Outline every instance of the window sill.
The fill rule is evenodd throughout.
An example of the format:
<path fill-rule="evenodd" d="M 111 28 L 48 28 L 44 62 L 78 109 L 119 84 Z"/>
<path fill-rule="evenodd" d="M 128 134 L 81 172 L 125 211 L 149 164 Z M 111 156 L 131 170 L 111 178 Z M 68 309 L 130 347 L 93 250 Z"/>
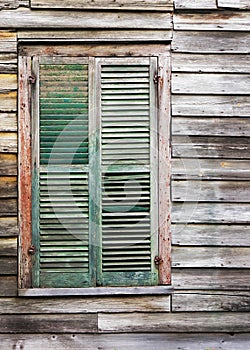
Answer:
<path fill-rule="evenodd" d="M 59 296 L 116 296 L 125 295 L 123 296 L 130 295 L 164 295 L 173 293 L 173 288 L 170 284 L 169 286 L 164 286 L 142 287 L 112 287 L 78 288 L 45 288 L 23 289 L 18 289 L 18 295 L 22 297 L 29 297 L 52 296 L 50 297 Z"/>

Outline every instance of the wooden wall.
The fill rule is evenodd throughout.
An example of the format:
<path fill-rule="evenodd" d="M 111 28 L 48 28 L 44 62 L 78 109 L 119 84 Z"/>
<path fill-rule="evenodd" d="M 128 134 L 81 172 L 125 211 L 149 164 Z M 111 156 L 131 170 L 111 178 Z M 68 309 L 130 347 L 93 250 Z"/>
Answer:
<path fill-rule="evenodd" d="M 0 130 L 0 349 L 86 349 L 123 350 L 132 349 L 159 350 L 172 349 L 199 350 L 203 349 L 246 350 L 250 343 L 249 323 L 250 317 L 250 232 L 249 228 L 250 196 L 249 136 L 250 132 L 249 75 L 250 71 L 249 58 L 250 37 L 249 30 L 250 14 L 248 0 L 176 0 L 173 18 L 174 32 L 170 31 L 172 12 L 164 12 L 162 7 L 146 14 L 150 20 L 146 25 L 144 14 L 132 12 L 136 21 L 132 26 L 128 21 L 130 14 L 124 10 L 121 30 L 125 38 L 128 33 L 139 39 L 138 25 L 142 27 L 152 41 L 163 34 L 168 41 L 173 34 L 172 49 L 172 185 L 173 284 L 176 291 L 171 296 L 83 297 L 25 298 L 17 297 L 17 46 L 17 38 L 48 38 L 52 35 L 58 38 L 70 37 L 91 39 L 92 31 L 79 32 L 88 23 L 81 20 L 91 18 L 91 12 L 76 12 L 78 31 L 65 31 L 63 24 L 63 12 L 56 10 L 56 21 L 52 21 L 54 10 L 30 10 L 28 0 L 0 0 Z M 112 35 L 119 12 L 107 12 L 98 25 L 102 36 L 104 29 Z M 51 34 L 51 27 L 64 29 Z M 72 23 L 69 15 L 67 25 L 70 30 Z M 42 7 L 45 1 L 33 1 Z M 38 30 L 39 26 L 43 26 L 43 31 Z"/>

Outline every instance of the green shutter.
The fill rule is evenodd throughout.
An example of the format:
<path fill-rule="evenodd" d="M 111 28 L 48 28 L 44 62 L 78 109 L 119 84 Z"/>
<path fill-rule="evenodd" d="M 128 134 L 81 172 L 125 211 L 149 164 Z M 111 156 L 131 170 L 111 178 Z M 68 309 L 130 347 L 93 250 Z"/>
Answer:
<path fill-rule="evenodd" d="M 157 253 L 157 207 L 155 199 L 157 195 L 157 174 L 153 164 L 157 154 L 157 147 L 155 89 L 153 78 L 156 71 L 156 59 L 143 58 L 119 59 L 100 59 L 101 89 L 100 99 L 101 117 L 101 158 L 102 180 L 102 254 L 101 258 L 102 272 L 102 285 L 120 286 L 125 285 L 149 285 L 157 283 L 157 273 L 154 263 L 154 258 Z"/>
<path fill-rule="evenodd" d="M 35 188 L 39 187 L 39 191 L 33 191 L 33 213 L 36 217 L 38 232 L 34 232 L 34 241 L 39 250 L 36 255 L 36 272 L 34 276 L 34 286 L 41 287 L 83 287 L 89 285 L 89 234 L 88 195 L 88 95 L 88 67 L 87 62 L 79 63 L 67 63 L 44 58 L 39 65 L 39 138 L 38 142 L 40 151 L 39 163 L 34 171 L 34 175 L 40 179 Z M 40 194 L 39 198 L 35 198 L 38 192 Z"/>

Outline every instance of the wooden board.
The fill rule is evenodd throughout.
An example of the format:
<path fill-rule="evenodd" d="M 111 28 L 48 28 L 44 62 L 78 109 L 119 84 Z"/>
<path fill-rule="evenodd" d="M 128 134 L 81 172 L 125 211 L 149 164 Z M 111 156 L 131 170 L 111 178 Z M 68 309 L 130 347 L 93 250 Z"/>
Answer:
<path fill-rule="evenodd" d="M 5 296 L 5 297 L 9 297 L 16 296 L 17 294 L 17 277 L 15 276 L 1 276 L 0 274 L 0 297 Z"/>
<path fill-rule="evenodd" d="M 230 54 L 190 54 L 174 53 L 172 57 L 172 68 L 173 72 L 196 72 L 203 73 L 201 72 L 232 73 L 250 73 L 250 59 L 249 55 L 243 54 L 236 54 L 238 55 Z"/>
<path fill-rule="evenodd" d="M 16 33 L 12 33 L 14 32 L 0 30 L 0 53 L 16 53 L 17 51 L 17 42 Z M 1 8 L 1 2 L 0 4 L 0 10 Z M 6 1 L 5 2 L 6 4 Z"/>
<path fill-rule="evenodd" d="M 239 13 L 231 11 L 227 11 L 221 12 L 210 11 L 210 12 L 199 14 L 201 13 L 183 14 L 184 13 L 174 15 L 174 30 L 191 30 L 228 31 L 249 31 L 250 13 L 246 12 L 241 12 Z"/>
<path fill-rule="evenodd" d="M 218 0 L 218 7 L 227 8 L 245 9 L 250 9 L 250 4 L 248 0 Z"/>
<path fill-rule="evenodd" d="M 0 198 L 0 217 L 4 217 L 17 215 L 17 200 L 15 199 L 4 199 Z"/>
<path fill-rule="evenodd" d="M 1 176 L 12 175 L 16 175 L 17 173 L 17 156 L 14 154 L 8 154 L 0 153 L 0 174 Z"/>
<path fill-rule="evenodd" d="M 17 258 L 15 257 L 4 257 L 0 256 L 0 267 L 1 265 L 0 275 L 16 275 L 17 273 Z"/>
<path fill-rule="evenodd" d="M 209 269 L 201 269 L 197 268 L 193 269 L 187 269 L 175 268 L 172 270 L 173 280 L 173 285 L 175 289 L 188 290 L 250 290 L 250 269 L 227 269 L 223 268 Z"/>
<path fill-rule="evenodd" d="M 60 332 L 67 333 L 97 333 L 97 314 L 70 314 L 56 315 L 52 314 L 42 315 L 26 315 L 15 315 L 14 319 L 15 321 L 13 323 L 13 315 L 0 315 L 0 333 L 56 333 Z"/>
<path fill-rule="evenodd" d="M 33 11 L 29 9 L 20 8 L 15 11 L 0 11 L 0 21 L 2 25 L 10 29 L 19 28 L 45 29 L 52 28 L 58 29 L 73 28 L 88 28 L 86 29 L 94 28 L 98 29 L 117 28 L 117 23 L 119 23 L 119 28 L 144 29 L 168 29 L 172 28 L 171 15 L 167 13 L 141 12 L 135 12 L 133 13 L 124 11 L 120 12 L 78 11 L 67 11 L 67 17 L 63 11 L 55 11 L 41 10 Z"/>
<path fill-rule="evenodd" d="M 12 131 L 17 131 L 17 117 L 15 113 L 1 113 L 0 111 L 0 131 L 9 131 L 14 132 Z"/>
<path fill-rule="evenodd" d="M 15 9 L 19 7 L 20 6 L 25 7 L 29 7 L 29 0 L 0 0 L 0 9 Z"/>
<path fill-rule="evenodd" d="M 175 179 L 189 179 L 218 180 L 249 180 L 250 176 L 250 168 L 249 161 L 240 160 L 210 159 L 197 159 L 183 158 L 181 159 L 172 159 L 172 177 Z"/>
<path fill-rule="evenodd" d="M 74 334 L 16 334 L 1 334 L 0 339 L 3 349 L 25 349 L 30 350 L 35 349 L 40 350 L 44 349 L 49 350 L 64 350 L 68 349 L 77 350 L 81 349 L 86 350 L 91 350 L 95 349 L 102 350 L 152 350 L 199 350 L 203 349 L 210 350 L 214 349 L 227 350 L 245 350 L 249 347 L 250 338 L 250 334 L 219 334 L 205 333 L 201 334 L 195 333 L 191 334 L 183 333 L 173 334 L 169 333 L 161 334 L 150 334 L 146 333 L 140 334 L 134 334 L 129 333 L 125 334 L 107 334 L 103 335 L 99 334 L 92 335 Z"/>
<path fill-rule="evenodd" d="M 15 237 L 11 238 L 0 238 L 0 256 L 8 256 L 8 257 L 12 256 L 16 256 L 17 254 L 17 238 Z"/>
<path fill-rule="evenodd" d="M 0 132 L 0 152 L 7 153 L 16 153 L 17 151 L 17 134 L 15 133 Z"/>
<path fill-rule="evenodd" d="M 180 95 L 172 95 L 172 112 L 174 116 L 201 116 L 217 116 L 224 117 L 222 116 L 241 117 L 249 117 L 250 113 L 250 104 L 248 96 L 233 96 L 235 95 L 227 96 L 223 95 L 215 96 L 208 95 L 204 96 L 200 95 L 201 96 L 194 95 L 190 96 Z"/>
<path fill-rule="evenodd" d="M 173 144 L 172 155 L 175 157 L 179 157 L 183 158 L 187 157 L 194 158 L 220 158 L 243 159 L 249 159 L 250 155 L 249 149 L 250 147 L 250 143 L 248 138 L 222 137 L 215 137 L 183 136 L 173 136 Z"/>
<path fill-rule="evenodd" d="M 216 293 L 212 294 L 206 293 L 207 294 L 195 293 L 187 293 L 189 294 L 181 293 L 177 293 L 173 295 L 172 300 L 172 308 L 173 312 L 182 312 L 205 311 L 211 311 L 209 312 L 218 311 L 249 312 L 250 310 L 250 299 L 249 295 L 237 293 L 227 292 L 229 293 Z"/>
<path fill-rule="evenodd" d="M 250 181 L 214 181 L 195 181 L 191 180 L 187 181 L 183 180 L 176 180 L 172 182 L 172 200 L 179 202 L 208 202 L 249 203 L 250 201 Z"/>
<path fill-rule="evenodd" d="M 250 45 L 250 33 L 244 32 L 232 32 L 200 31 L 200 27 L 197 31 L 173 31 L 173 37 L 172 48 L 174 52 L 201 53 L 248 53 Z"/>
<path fill-rule="evenodd" d="M 203 267 L 206 268 L 216 267 L 237 268 L 250 268 L 250 248 L 244 247 L 245 248 L 239 247 L 221 247 L 223 248 L 217 247 L 173 247 L 172 254 L 172 267 L 182 267 L 188 268 L 192 267 L 199 268 Z"/>
<path fill-rule="evenodd" d="M 3 112 L 15 112 L 17 109 L 17 95 L 16 91 L 10 91 L 6 92 L 0 92 L 0 111 Z M 15 126 L 15 123 L 12 124 Z M 4 128 L 2 127 L 1 127 L 2 129 Z"/>
<path fill-rule="evenodd" d="M 209 136 L 241 136 L 250 137 L 250 122 L 248 118 L 204 118 L 180 117 L 174 117 L 172 120 L 172 135 L 186 135 Z"/>
<path fill-rule="evenodd" d="M 250 329 L 249 321 L 250 317 L 250 313 L 227 313 L 223 312 L 219 313 L 202 313 L 199 312 L 195 313 L 156 313 L 152 314 L 146 313 L 134 313 L 132 318 L 129 314 L 122 313 L 118 314 L 98 314 L 98 328 L 100 332 L 112 332 L 116 333 L 133 332 L 146 332 L 150 333 L 159 332 L 236 332 L 248 332 Z"/>
<path fill-rule="evenodd" d="M 80 9 L 95 9 L 112 10 L 110 9 L 118 10 L 116 9 L 123 10 L 158 10 L 165 11 L 173 9 L 173 1 L 171 0 L 118 0 L 115 1 L 111 0 L 85 0 L 84 2 L 80 0 L 62 0 L 59 2 L 56 0 L 31 0 L 31 8 L 56 8 L 63 9 L 67 8 Z"/>
<path fill-rule="evenodd" d="M 197 9 L 217 9 L 217 7 L 216 0 L 179 0 L 175 0 L 175 9 Z"/>
<path fill-rule="evenodd" d="M 136 311 L 141 312 L 166 312 L 170 311 L 170 296 L 128 296 L 116 297 L 111 295 L 110 297 L 89 297 L 85 296 L 84 298 L 61 297 L 51 298 L 46 297 L 44 298 L 20 298 L 16 299 L 10 298 L 0 298 L 0 307 L 1 313 L 10 314 L 26 314 L 28 308 L 30 314 L 51 314 L 49 313 L 58 314 L 78 313 L 113 312 L 127 312 L 131 313 Z"/>
<path fill-rule="evenodd" d="M 172 222 L 175 223 L 214 223 L 231 223 L 248 224 L 249 220 L 250 204 L 235 204 L 213 203 L 195 203 L 176 203 L 173 205 L 172 216 Z"/>
<path fill-rule="evenodd" d="M 210 74 L 204 73 L 200 74 L 186 73 L 174 73 L 172 76 L 172 92 L 180 94 L 208 94 L 215 95 L 220 94 L 224 95 L 231 94 L 237 95 L 238 94 L 249 94 L 250 75 L 232 74 Z"/>
<path fill-rule="evenodd" d="M 0 74 L 0 92 L 2 92 L 10 90 L 16 90 L 17 88 L 17 75 L 15 74 Z"/>
<path fill-rule="evenodd" d="M 231 247 L 235 246 L 250 247 L 250 231 L 248 225 L 226 225 L 220 224 L 216 225 L 212 224 L 205 225 L 199 224 L 190 224 L 182 225 L 184 224 L 177 225 L 172 225 L 172 244 L 182 246 L 210 246 L 221 247 L 226 246 Z"/>
<path fill-rule="evenodd" d="M 149 30 L 148 29 L 138 30 L 123 29 L 109 30 L 90 30 L 86 29 L 84 30 L 57 30 L 53 32 L 44 30 L 34 30 L 30 31 L 20 30 L 17 34 L 20 41 L 24 40 L 35 41 L 39 39 L 45 39 L 48 41 L 62 40 L 66 40 L 70 41 L 74 39 L 74 41 L 78 41 L 89 42 L 94 41 L 109 42 L 113 42 L 118 40 L 122 42 L 135 41 L 152 41 L 157 42 L 162 41 L 171 40 L 172 36 L 172 31 L 170 30 L 153 29 Z"/>
<path fill-rule="evenodd" d="M 14 236 L 18 234 L 17 219 L 18 218 L 12 217 L 0 217 L 0 236 L 4 237 L 9 236 Z"/>

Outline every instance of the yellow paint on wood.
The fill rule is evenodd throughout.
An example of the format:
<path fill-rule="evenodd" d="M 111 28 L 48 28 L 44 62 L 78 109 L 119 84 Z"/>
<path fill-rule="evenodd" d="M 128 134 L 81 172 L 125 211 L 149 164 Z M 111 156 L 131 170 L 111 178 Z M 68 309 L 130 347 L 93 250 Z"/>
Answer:
<path fill-rule="evenodd" d="M 12 89 L 17 89 L 17 74 L 0 74 L 0 89 L 8 90 L 9 89 L 14 90 Z"/>
<path fill-rule="evenodd" d="M 0 40 L 16 41 L 17 40 L 17 36 L 16 33 L 12 32 L 4 31 L 0 31 Z"/>

